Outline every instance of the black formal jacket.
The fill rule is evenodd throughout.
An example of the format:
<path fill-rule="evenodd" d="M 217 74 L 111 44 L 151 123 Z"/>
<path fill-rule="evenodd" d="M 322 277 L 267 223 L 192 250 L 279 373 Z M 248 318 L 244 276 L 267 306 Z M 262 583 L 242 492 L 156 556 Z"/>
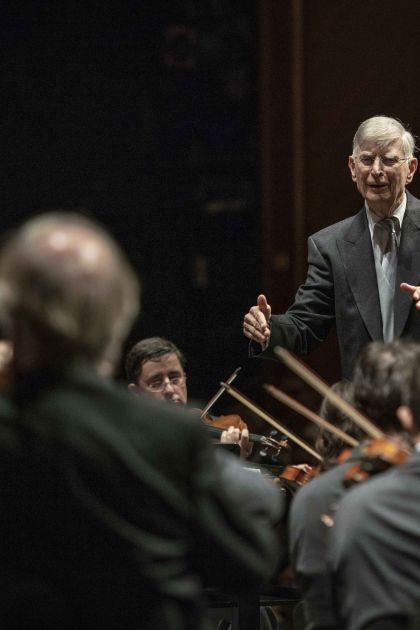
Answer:
<path fill-rule="evenodd" d="M 370 341 L 383 339 L 379 296 L 370 234 L 365 206 L 357 214 L 320 231 L 308 238 L 308 271 L 305 283 L 299 288 L 293 305 L 283 315 L 272 315 L 272 332 L 268 348 L 258 356 L 272 358 L 274 346 L 282 346 L 302 355 L 309 353 L 318 343 L 324 340 L 335 322 L 337 331 L 343 377 L 351 380 L 354 363 L 362 347 Z M 407 207 L 403 222 L 399 249 L 394 307 L 395 337 L 409 337 L 420 341 L 420 312 L 416 311 L 411 296 L 398 288 L 401 282 L 420 285 L 420 201 L 407 192 Z"/>
<path fill-rule="evenodd" d="M 342 483 L 346 470 L 360 459 L 359 448 L 355 448 L 347 460 L 314 478 L 300 489 L 292 501 L 289 516 L 289 537 L 291 566 L 302 594 L 305 625 L 303 630 L 339 630 L 340 626 L 334 613 L 332 598 L 331 576 L 327 562 L 327 556 L 330 524 L 334 518 L 340 502 L 348 491 Z"/>
<path fill-rule="evenodd" d="M 339 628 L 343 630 L 357 630 L 391 628 L 416 630 L 420 625 L 420 453 L 415 451 L 406 464 L 394 467 L 387 472 L 374 476 L 371 480 L 356 486 L 343 497 L 335 518 L 335 525 L 330 530 L 330 541 L 328 551 L 328 560 L 332 574 L 331 578 L 335 606 L 340 618 Z"/>
<path fill-rule="evenodd" d="M 160 404 L 134 398 L 86 368 L 77 367 L 62 373 L 36 373 L 19 384 L 15 398 L 17 416 L 0 420 L 0 627 L 26 628 L 29 613 L 24 603 L 26 583 L 32 596 L 38 584 L 43 598 L 49 588 L 65 612 L 56 628 L 194 630 L 205 628 L 200 599 L 202 583 L 232 588 L 251 585 L 268 578 L 275 563 L 277 547 L 273 524 L 279 517 L 280 495 L 268 482 L 242 470 L 230 460 L 220 460 L 195 419 Z"/>

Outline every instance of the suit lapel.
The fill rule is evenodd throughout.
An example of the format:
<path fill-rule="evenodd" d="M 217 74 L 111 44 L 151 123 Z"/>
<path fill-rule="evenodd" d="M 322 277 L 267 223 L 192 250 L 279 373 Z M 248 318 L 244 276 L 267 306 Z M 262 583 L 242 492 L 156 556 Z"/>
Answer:
<path fill-rule="evenodd" d="M 337 244 L 343 263 L 346 275 L 358 309 L 372 340 L 383 339 L 379 297 L 373 253 L 369 228 L 365 208 L 363 208 L 354 218 L 343 238 L 338 240 Z"/>
<path fill-rule="evenodd" d="M 399 289 L 400 282 L 406 282 L 418 286 L 420 283 L 420 202 L 407 192 L 407 207 L 402 226 L 400 246 L 398 252 L 398 260 L 396 286 L 394 305 L 394 317 L 395 337 L 401 336 L 413 303 L 411 296 Z"/>

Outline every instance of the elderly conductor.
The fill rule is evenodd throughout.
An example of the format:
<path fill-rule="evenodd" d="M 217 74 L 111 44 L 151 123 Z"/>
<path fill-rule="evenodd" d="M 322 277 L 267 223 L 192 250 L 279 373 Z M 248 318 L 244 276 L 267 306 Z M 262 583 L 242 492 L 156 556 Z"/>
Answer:
<path fill-rule="evenodd" d="M 420 289 L 420 203 L 405 188 L 413 179 L 418 164 L 414 156 L 415 144 L 413 136 L 398 120 L 384 116 L 375 116 L 361 123 L 354 137 L 352 154 L 348 160 L 351 176 L 364 200 L 363 208 L 355 215 L 319 231 L 308 239 L 308 269 L 306 281 L 298 290 L 293 305 L 283 314 L 271 316 L 271 308 L 264 295 L 258 296 L 257 302 L 244 317 L 243 332 L 250 339 L 261 344 L 263 351 L 260 356 L 273 356 L 273 347 L 280 345 L 302 355 L 309 353 L 319 342 L 323 342 L 334 323 L 337 330 L 343 378 L 351 378 L 354 363 L 362 347 L 371 340 L 383 340 L 387 342 L 399 337 L 409 337 L 420 341 Z"/>

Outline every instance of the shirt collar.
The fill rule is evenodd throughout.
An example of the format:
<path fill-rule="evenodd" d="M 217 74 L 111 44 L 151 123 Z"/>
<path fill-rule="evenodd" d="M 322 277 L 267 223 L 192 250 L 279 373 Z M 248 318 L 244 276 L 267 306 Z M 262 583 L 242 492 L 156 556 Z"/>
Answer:
<path fill-rule="evenodd" d="M 400 228 L 401 228 L 406 209 L 407 203 L 407 196 L 405 192 L 403 199 L 401 203 L 395 210 L 392 216 L 397 217 L 398 219 Z M 371 238 L 373 238 L 373 232 L 375 223 L 379 222 L 382 219 L 372 212 L 369 208 L 365 200 L 365 207 L 369 226 Z"/>

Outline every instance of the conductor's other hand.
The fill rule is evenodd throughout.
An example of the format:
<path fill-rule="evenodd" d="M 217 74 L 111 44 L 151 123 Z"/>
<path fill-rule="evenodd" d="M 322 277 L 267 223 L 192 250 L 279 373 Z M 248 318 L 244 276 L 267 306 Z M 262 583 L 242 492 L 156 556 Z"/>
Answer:
<path fill-rule="evenodd" d="M 271 316 L 271 308 L 267 301 L 265 296 L 261 294 L 257 299 L 257 305 L 252 306 L 249 311 L 245 316 L 243 322 L 243 332 L 245 336 L 252 340 L 261 344 L 264 349 L 271 335 L 269 324 Z"/>
<path fill-rule="evenodd" d="M 415 303 L 416 309 L 420 310 L 420 286 L 411 285 L 407 283 L 401 283 L 400 285 L 400 289 L 410 294 L 412 298 Z"/>

